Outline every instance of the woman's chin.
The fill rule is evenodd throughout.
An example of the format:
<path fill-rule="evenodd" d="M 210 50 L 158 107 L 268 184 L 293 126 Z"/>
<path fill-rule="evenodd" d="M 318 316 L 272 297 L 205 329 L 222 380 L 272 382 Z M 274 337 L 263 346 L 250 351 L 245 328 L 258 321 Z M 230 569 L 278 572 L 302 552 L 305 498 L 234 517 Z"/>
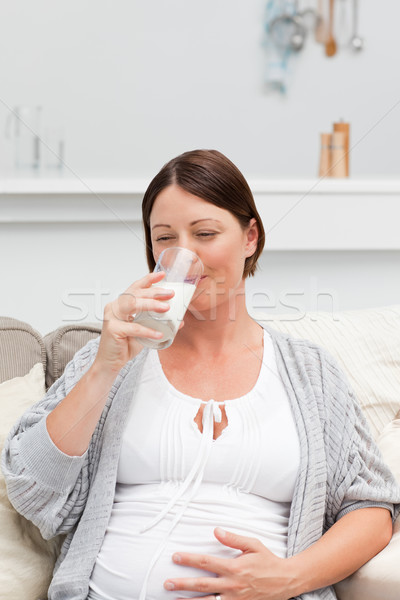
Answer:
<path fill-rule="evenodd" d="M 214 299 L 208 295 L 203 297 L 201 296 L 192 300 L 186 314 L 185 319 L 186 320 L 188 315 L 192 316 L 191 317 L 200 321 L 206 320 L 216 320 L 218 313 L 222 310 L 222 306 L 226 304 L 223 298 L 220 296 Z"/>

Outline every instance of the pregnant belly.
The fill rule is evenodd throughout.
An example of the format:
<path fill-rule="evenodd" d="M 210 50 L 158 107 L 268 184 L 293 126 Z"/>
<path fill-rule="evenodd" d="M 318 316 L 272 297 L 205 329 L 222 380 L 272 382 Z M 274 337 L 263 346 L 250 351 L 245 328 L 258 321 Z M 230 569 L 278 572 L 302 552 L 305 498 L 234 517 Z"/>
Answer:
<path fill-rule="evenodd" d="M 93 592 L 89 598 L 95 600 L 138 600 L 149 566 L 161 543 L 163 547 L 161 554 L 151 569 L 146 586 L 146 600 L 164 600 L 205 595 L 193 592 L 173 592 L 165 590 L 163 586 L 166 579 L 181 577 L 214 576 L 216 575 L 200 569 L 174 564 L 171 557 L 176 551 L 207 554 L 228 558 L 236 557 L 240 552 L 221 545 L 213 535 L 215 524 L 189 524 L 187 519 L 177 525 L 165 542 L 165 538 L 171 520 L 167 516 L 161 523 L 143 534 L 124 528 L 115 527 L 111 522 L 93 571 L 90 585 Z"/>
<path fill-rule="evenodd" d="M 170 527 L 181 504 L 177 505 L 158 523 L 145 532 L 141 532 L 166 506 L 166 498 L 161 501 L 152 497 L 114 503 L 108 528 L 91 576 L 89 600 L 138 600 L 147 575 L 145 600 L 168 600 L 200 596 L 205 594 L 185 591 L 181 592 L 165 590 L 163 586 L 166 579 L 217 575 L 203 570 L 176 564 L 171 560 L 174 552 L 188 552 L 226 558 L 239 556 L 240 551 L 226 547 L 214 537 L 214 527 L 219 526 L 242 535 L 256 537 L 278 555 L 285 556 L 286 546 L 287 519 L 276 515 L 273 521 L 267 518 L 265 499 L 250 497 L 245 505 L 229 496 L 220 495 L 219 500 L 199 499 L 192 501 L 175 527 L 169 533 Z M 157 561 L 152 559 L 159 554 Z"/>

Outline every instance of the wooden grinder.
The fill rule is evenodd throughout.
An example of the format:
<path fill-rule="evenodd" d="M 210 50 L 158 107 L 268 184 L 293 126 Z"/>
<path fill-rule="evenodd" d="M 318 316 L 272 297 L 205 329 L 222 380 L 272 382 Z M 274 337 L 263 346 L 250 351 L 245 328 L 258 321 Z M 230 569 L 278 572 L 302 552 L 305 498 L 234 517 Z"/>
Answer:
<path fill-rule="evenodd" d="M 332 134 L 328 133 L 321 133 L 321 148 L 320 155 L 319 176 L 321 177 L 330 176 L 331 160 L 331 144 Z"/>
<path fill-rule="evenodd" d="M 342 120 L 333 124 L 333 129 L 334 133 L 340 132 L 344 134 L 344 138 L 343 145 L 344 143 L 345 162 L 344 160 L 345 166 L 345 174 L 342 176 L 349 177 L 349 131 L 350 127 L 349 123 L 346 123 Z"/>

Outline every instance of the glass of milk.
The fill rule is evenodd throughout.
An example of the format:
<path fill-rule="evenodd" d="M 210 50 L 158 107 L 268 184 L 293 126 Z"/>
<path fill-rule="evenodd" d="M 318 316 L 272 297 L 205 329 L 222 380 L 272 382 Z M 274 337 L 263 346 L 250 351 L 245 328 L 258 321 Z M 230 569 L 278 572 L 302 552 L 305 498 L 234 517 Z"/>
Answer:
<path fill-rule="evenodd" d="M 157 287 L 163 287 L 174 290 L 175 294 L 171 299 L 167 301 L 170 306 L 169 310 L 163 314 L 151 311 L 144 311 L 135 315 L 135 322 L 163 333 L 163 337 L 158 340 L 146 338 L 138 338 L 139 342 L 148 347 L 155 349 L 163 349 L 168 347 L 172 344 L 197 285 L 203 274 L 203 265 L 199 257 L 190 250 L 179 247 L 171 247 L 164 250 L 159 257 L 154 272 L 165 271 L 165 278 L 160 282 L 153 285 Z"/>

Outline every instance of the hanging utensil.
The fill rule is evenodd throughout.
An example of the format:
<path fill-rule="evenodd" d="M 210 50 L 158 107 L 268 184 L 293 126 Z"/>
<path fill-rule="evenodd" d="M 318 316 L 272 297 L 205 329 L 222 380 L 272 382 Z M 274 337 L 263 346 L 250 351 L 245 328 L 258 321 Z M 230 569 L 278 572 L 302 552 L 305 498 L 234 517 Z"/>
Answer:
<path fill-rule="evenodd" d="M 329 0 L 329 16 L 328 35 L 327 39 L 325 43 L 325 52 L 326 56 L 331 57 L 336 54 L 337 48 L 335 39 L 333 34 L 334 16 L 334 0 Z"/>
<path fill-rule="evenodd" d="M 268 90 L 276 90 L 283 94 L 287 92 L 289 73 L 288 65 L 291 53 L 291 47 L 277 46 L 271 36 L 271 24 L 277 17 L 282 15 L 287 9 L 287 0 L 268 0 L 266 7 L 266 14 L 265 30 L 266 34 L 265 41 L 265 45 L 267 52 L 267 59 L 265 83 Z"/>
<path fill-rule="evenodd" d="M 326 21 L 324 17 L 324 4 L 323 0 L 318 0 L 317 14 L 316 18 L 315 33 L 315 41 L 319 43 L 325 44 L 327 38 L 327 34 Z"/>
<path fill-rule="evenodd" d="M 272 40 L 277 47 L 283 50 L 289 49 L 296 52 L 300 51 L 303 47 L 307 33 L 307 31 L 300 17 L 297 15 L 282 14 L 272 20 L 269 26 L 269 32 Z"/>
<path fill-rule="evenodd" d="M 281 2 L 282 8 L 282 12 L 275 17 L 270 23 L 269 28 L 269 33 L 274 44 L 281 50 L 299 52 L 303 47 L 307 32 L 306 28 L 299 15 L 299 0 L 290 0 L 286 2 Z"/>
<path fill-rule="evenodd" d="M 353 35 L 350 42 L 351 46 L 355 51 L 359 51 L 363 49 L 364 43 L 363 39 L 357 34 L 358 28 L 358 0 L 353 0 Z"/>
<path fill-rule="evenodd" d="M 312 8 L 307 8 L 297 13 L 299 18 L 300 17 L 303 24 L 308 31 L 315 31 L 317 24 L 319 20 L 319 16 L 316 10 Z"/>
<path fill-rule="evenodd" d="M 342 48 L 347 47 L 352 34 L 352 8 L 351 3 L 347 0 L 338 0 L 335 7 L 335 40 L 337 45 L 338 51 Z"/>

